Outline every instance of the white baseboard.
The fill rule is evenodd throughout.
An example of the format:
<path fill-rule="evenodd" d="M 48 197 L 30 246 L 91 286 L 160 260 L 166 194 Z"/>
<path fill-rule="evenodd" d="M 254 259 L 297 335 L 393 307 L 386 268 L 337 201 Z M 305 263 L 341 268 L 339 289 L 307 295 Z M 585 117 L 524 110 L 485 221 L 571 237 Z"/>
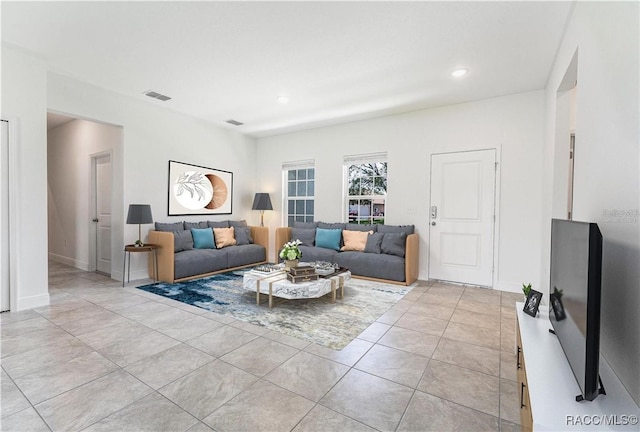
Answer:
<path fill-rule="evenodd" d="M 507 292 L 522 293 L 522 285 L 521 283 L 511 282 L 501 281 L 497 281 L 496 286 L 495 284 L 494 289 Z"/>
<path fill-rule="evenodd" d="M 130 276 L 130 280 L 131 282 L 139 280 L 148 279 L 150 278 L 149 274 L 147 269 L 142 270 L 142 269 L 137 270 L 135 269 L 131 269 Z M 123 279 L 123 273 L 118 270 L 116 271 L 112 270 L 111 279 L 122 281 Z M 125 271 L 124 275 L 125 281 L 125 285 L 127 282 L 127 274 Z"/>
<path fill-rule="evenodd" d="M 35 296 L 20 298 L 17 299 L 16 304 L 16 310 L 11 310 L 13 312 L 45 306 L 49 305 L 50 301 L 49 293 Z"/>
<path fill-rule="evenodd" d="M 49 252 L 48 255 L 49 259 L 56 262 L 74 267 L 85 271 L 89 271 L 89 263 L 77 260 L 76 259 Z"/>

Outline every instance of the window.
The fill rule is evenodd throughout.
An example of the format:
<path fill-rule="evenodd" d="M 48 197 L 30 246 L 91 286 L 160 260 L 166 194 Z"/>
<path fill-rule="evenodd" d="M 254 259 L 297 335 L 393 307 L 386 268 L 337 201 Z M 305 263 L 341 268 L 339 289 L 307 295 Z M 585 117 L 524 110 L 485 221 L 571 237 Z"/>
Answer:
<path fill-rule="evenodd" d="M 385 207 L 387 190 L 387 168 L 386 153 L 380 154 L 345 157 L 346 195 L 347 220 L 351 223 L 369 224 L 376 223 L 383 224 L 386 211 Z"/>
<path fill-rule="evenodd" d="M 315 171 L 314 165 L 314 161 L 305 161 L 307 162 L 288 163 L 283 165 L 284 191 L 284 209 L 283 214 L 285 214 L 287 226 L 292 227 L 295 221 L 304 222 L 312 222 L 314 218 Z"/>

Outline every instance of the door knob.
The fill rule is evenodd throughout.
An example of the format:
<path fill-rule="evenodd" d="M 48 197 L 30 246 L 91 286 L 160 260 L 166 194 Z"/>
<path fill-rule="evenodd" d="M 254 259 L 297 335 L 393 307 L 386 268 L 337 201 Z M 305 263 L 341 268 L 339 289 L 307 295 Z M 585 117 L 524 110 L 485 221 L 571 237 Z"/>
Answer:
<path fill-rule="evenodd" d="M 95 222 L 99 222 L 99 219 L 97 218 L 95 218 L 91 221 Z"/>
<path fill-rule="evenodd" d="M 430 224 L 433 226 L 437 225 L 436 224 L 436 222 L 434 221 Z"/>

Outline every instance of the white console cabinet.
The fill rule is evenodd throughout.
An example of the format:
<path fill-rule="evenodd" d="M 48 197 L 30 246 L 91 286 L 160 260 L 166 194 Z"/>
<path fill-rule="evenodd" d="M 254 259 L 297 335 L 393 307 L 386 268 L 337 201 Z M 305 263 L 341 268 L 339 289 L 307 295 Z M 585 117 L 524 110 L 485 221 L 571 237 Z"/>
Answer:
<path fill-rule="evenodd" d="M 607 395 L 600 395 L 593 401 L 576 402 L 575 397 L 580 394 L 580 390 L 557 337 L 549 331 L 552 327 L 548 317 L 548 310 L 541 307 L 539 315 L 535 318 L 523 313 L 523 303 L 516 303 L 517 313 L 517 354 L 522 431 L 536 431 L 640 431 L 638 420 L 640 410 L 604 358 L 600 357 L 600 375 Z"/>

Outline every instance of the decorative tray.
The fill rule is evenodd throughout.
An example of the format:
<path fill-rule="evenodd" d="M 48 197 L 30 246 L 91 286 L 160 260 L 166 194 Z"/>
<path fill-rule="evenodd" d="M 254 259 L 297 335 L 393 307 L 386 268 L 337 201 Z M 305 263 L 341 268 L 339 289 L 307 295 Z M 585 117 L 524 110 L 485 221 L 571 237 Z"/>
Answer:
<path fill-rule="evenodd" d="M 255 271 L 262 273 L 267 273 L 280 272 L 284 271 L 282 267 L 274 264 L 263 264 L 265 265 L 260 265 L 253 268 L 252 270 Z"/>

